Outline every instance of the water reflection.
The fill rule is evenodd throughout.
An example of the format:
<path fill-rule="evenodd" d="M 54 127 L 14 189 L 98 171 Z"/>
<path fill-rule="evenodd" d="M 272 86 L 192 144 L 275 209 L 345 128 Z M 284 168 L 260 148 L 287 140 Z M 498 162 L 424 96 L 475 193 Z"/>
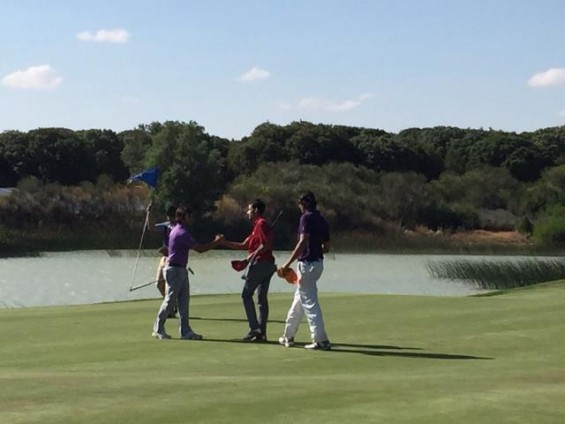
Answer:
<path fill-rule="evenodd" d="M 16 307 L 82 304 L 152 298 L 160 296 L 153 284 L 130 293 L 130 287 L 154 280 L 158 258 L 153 251 L 143 252 L 138 262 L 135 251 L 76 251 L 78 252 L 44 253 L 40 257 L 0 259 L 0 307 Z M 477 291 L 459 282 L 436 280 L 427 275 L 426 263 L 430 260 L 445 260 L 451 256 L 437 255 L 338 254 L 330 254 L 325 261 L 325 271 L 319 286 L 320 292 L 338 292 L 456 296 L 472 294 Z M 214 251 L 203 254 L 191 253 L 190 265 L 195 274 L 191 278 L 191 294 L 239 293 L 242 287 L 241 273 L 234 272 L 229 260 L 243 258 L 243 252 L 225 251 Z M 271 285 L 271 292 L 292 292 L 294 287 L 274 276 Z M 288 257 L 288 252 L 275 252 L 276 260 L 280 263 Z M 137 261 L 134 277 L 133 272 Z"/>

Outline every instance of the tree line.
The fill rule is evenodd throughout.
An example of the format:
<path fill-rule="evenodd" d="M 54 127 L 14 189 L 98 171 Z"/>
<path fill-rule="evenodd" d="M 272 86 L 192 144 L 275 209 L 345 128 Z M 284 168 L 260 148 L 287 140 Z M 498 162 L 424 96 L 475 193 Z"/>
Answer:
<path fill-rule="evenodd" d="M 449 127 L 413 128 L 394 133 L 376 129 L 336 125 L 315 124 L 303 121 L 282 125 L 266 122 L 256 127 L 250 135 L 238 140 L 230 140 L 209 134 L 195 122 L 166 121 L 153 123 L 118 133 L 108 130 L 74 131 L 62 128 L 41 128 L 27 132 L 7 131 L 0 133 L 0 186 L 19 188 L 13 195 L 0 201 L 0 225 L 10 228 L 60 227 L 73 223 L 80 226 L 87 222 L 114 225 L 118 222 L 134 228 L 150 196 L 158 211 L 173 203 L 190 203 L 201 217 L 201 228 L 220 228 L 235 237 L 245 232 L 243 212 L 246 204 L 258 196 L 267 201 L 273 214 L 283 209 L 280 226 L 292 228 L 297 217 L 295 201 L 299 192 L 306 189 L 314 190 L 335 231 L 383 233 L 424 227 L 432 231 L 454 231 L 462 229 L 518 229 L 532 234 L 541 241 L 556 243 L 565 241 L 564 199 L 565 167 L 565 127 L 555 127 L 520 133 L 492 130 Z M 125 185 L 128 177 L 150 167 L 159 167 L 160 181 L 154 191 L 135 185 Z"/>

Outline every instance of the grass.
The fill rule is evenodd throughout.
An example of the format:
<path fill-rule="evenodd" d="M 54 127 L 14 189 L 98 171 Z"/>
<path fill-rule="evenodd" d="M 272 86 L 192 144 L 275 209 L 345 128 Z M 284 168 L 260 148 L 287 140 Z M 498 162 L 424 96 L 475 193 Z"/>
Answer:
<path fill-rule="evenodd" d="M 565 412 L 565 372 L 563 367 L 565 307 L 565 282 L 559 282 L 511 292 L 496 297 L 472 298 L 321 294 L 324 311 L 334 350 L 330 352 L 311 352 L 298 347 L 286 349 L 275 343 L 249 344 L 233 341 L 247 330 L 239 297 L 234 295 L 196 296 L 191 301 L 192 326 L 207 337 L 205 341 L 155 340 L 148 336 L 159 300 L 94 305 L 0 310 L 0 423 L 106 423 L 270 423 L 455 423 L 562 423 Z M 282 320 L 291 300 L 288 294 L 272 294 L 270 335 L 273 340 L 282 332 Z M 303 323 L 296 341 L 308 342 L 308 331 Z M 176 321 L 168 322 L 168 332 L 175 334 Z"/>
<path fill-rule="evenodd" d="M 466 281 L 479 288 L 486 289 L 508 289 L 522 287 L 565 278 L 565 263 L 564 259 L 541 260 L 532 258 L 516 260 L 455 260 L 431 262 L 427 264 L 428 271 L 432 277 L 437 278 Z"/>

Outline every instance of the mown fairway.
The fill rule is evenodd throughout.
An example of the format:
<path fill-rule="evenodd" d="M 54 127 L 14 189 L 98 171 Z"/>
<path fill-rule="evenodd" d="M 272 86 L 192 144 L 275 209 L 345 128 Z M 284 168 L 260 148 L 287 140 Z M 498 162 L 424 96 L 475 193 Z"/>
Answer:
<path fill-rule="evenodd" d="M 290 299 L 289 294 L 272 295 L 270 340 L 268 344 L 247 344 L 233 341 L 247 332 L 240 300 L 236 295 L 193 297 L 192 302 L 192 326 L 206 337 L 206 341 L 155 340 L 149 336 L 159 300 L 83 306 L 0 310 L 0 423 L 133 423 L 434 423 L 563 423 L 565 419 L 565 283 L 552 283 L 491 297 L 457 298 L 322 294 L 323 307 L 334 350 L 330 352 L 311 352 L 299 347 L 285 349 L 276 343 Z M 307 326 L 303 323 L 297 341 L 308 342 Z M 176 320 L 169 320 L 167 331 L 176 337 Z"/>

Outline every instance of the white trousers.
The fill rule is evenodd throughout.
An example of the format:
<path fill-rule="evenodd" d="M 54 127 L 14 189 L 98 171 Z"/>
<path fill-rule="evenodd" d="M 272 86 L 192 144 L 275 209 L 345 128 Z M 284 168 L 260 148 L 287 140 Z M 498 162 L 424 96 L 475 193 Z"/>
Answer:
<path fill-rule="evenodd" d="M 328 341 L 321 309 L 318 298 L 317 282 L 321 276 L 323 271 L 323 261 L 319 261 L 307 262 L 299 261 L 297 268 L 298 282 L 292 303 L 288 312 L 283 336 L 289 339 L 294 338 L 303 316 L 306 315 L 306 319 L 310 329 L 311 337 L 314 342 Z"/>

